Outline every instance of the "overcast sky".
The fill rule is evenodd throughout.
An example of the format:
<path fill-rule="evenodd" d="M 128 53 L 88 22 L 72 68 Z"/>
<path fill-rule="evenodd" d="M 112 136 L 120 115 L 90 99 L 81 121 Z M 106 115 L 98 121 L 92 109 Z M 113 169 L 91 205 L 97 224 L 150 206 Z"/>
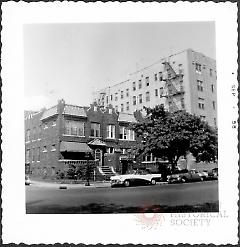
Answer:
<path fill-rule="evenodd" d="M 66 103 L 87 106 L 92 102 L 92 91 L 126 80 L 129 73 L 133 72 L 137 69 L 153 63 L 165 56 L 190 48 L 215 59 L 215 27 L 214 22 L 203 22 L 175 23 L 113 23 L 79 24 L 29 24 L 24 26 L 24 65 L 25 87 L 25 109 L 38 110 L 43 107 L 49 107 L 57 104 L 58 99 L 64 98 Z"/>

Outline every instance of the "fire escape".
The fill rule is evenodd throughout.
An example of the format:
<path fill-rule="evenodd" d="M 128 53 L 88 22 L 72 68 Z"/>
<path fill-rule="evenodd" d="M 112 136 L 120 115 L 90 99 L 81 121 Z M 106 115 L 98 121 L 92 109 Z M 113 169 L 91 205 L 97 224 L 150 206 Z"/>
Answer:
<path fill-rule="evenodd" d="M 176 72 L 168 61 L 164 61 L 162 64 L 164 65 L 163 80 L 165 83 L 164 90 L 164 94 L 160 97 L 165 97 L 166 99 L 166 104 L 168 107 L 170 112 L 171 111 L 175 111 L 183 109 L 185 109 L 184 102 L 184 98 L 183 77 L 183 68 L 179 67 L 177 72 Z"/>

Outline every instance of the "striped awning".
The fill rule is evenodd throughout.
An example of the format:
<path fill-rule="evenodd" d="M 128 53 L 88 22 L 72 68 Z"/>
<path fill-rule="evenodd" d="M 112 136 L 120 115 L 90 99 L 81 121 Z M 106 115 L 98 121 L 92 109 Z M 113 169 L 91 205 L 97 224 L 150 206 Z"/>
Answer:
<path fill-rule="evenodd" d="M 87 153 L 92 152 L 92 150 L 86 143 L 70 142 L 61 142 L 60 147 L 60 152 L 78 152 Z"/>

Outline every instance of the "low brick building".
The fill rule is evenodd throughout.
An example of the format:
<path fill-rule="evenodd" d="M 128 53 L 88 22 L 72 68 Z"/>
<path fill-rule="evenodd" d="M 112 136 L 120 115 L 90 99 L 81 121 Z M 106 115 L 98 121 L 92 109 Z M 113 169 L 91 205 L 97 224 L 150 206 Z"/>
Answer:
<path fill-rule="evenodd" d="M 115 109 L 110 105 L 104 109 L 95 104 L 90 105 L 90 107 L 84 107 L 66 104 L 64 100 L 60 100 L 57 105 L 48 109 L 38 112 L 32 112 L 25 117 L 25 133 L 26 171 L 30 173 L 34 176 L 45 177 L 56 177 L 56 175 L 67 170 L 71 166 L 80 166 L 88 161 L 94 163 L 96 170 L 96 174 L 108 175 L 116 172 L 121 173 L 125 173 L 129 168 L 128 164 L 130 164 L 129 156 L 124 155 L 130 148 L 136 144 L 135 133 L 128 128 L 130 123 L 137 121 L 141 116 L 138 111 L 134 114 L 121 113 L 115 112 Z"/>

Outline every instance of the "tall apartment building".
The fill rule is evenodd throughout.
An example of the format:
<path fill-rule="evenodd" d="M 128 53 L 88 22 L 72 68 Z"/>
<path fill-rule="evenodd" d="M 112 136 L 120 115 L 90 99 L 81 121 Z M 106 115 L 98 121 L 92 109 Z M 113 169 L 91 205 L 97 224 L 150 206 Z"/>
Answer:
<path fill-rule="evenodd" d="M 143 106 L 149 107 L 153 107 L 162 103 L 168 111 L 185 110 L 190 113 L 199 116 L 206 121 L 212 126 L 217 126 L 217 82 L 216 61 L 208 57 L 201 53 L 193 51 L 191 48 L 165 58 L 151 65 L 130 74 L 127 80 L 109 87 L 103 89 L 94 93 L 94 101 L 100 105 L 105 107 L 111 104 L 117 111 L 121 112 L 132 113 L 143 108 Z"/>

